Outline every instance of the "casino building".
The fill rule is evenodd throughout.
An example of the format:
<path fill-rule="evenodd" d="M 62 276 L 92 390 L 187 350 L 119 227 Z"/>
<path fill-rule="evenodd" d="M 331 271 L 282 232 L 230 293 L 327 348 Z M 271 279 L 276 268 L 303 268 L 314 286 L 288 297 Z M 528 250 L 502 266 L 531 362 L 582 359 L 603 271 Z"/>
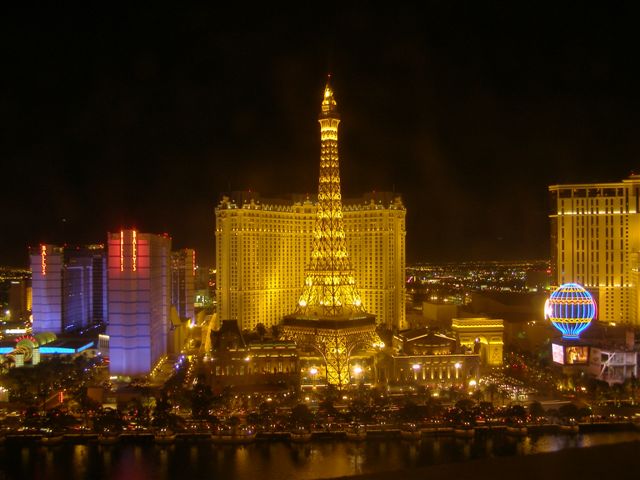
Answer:
<path fill-rule="evenodd" d="M 315 195 L 292 195 L 283 199 L 262 198 L 257 192 L 237 192 L 222 198 L 215 211 L 216 221 L 216 255 L 217 275 L 216 296 L 219 318 L 237 320 L 242 330 L 253 330 L 260 322 L 267 327 L 278 325 L 298 302 L 301 288 L 305 281 L 305 268 L 312 256 L 318 209 L 322 199 Z M 337 179 L 342 234 L 362 303 L 375 318 L 377 324 L 396 330 L 407 329 L 405 310 L 405 208 L 400 197 L 392 192 L 372 192 L 360 198 L 344 199 L 339 191 L 339 171 Z M 326 112 L 327 118 L 320 118 L 322 135 L 335 135 L 335 139 L 322 137 L 322 155 L 333 155 L 337 163 L 337 138 L 339 115 L 334 103 Z M 334 178 L 333 173 L 320 181 L 322 186 Z"/>
<path fill-rule="evenodd" d="M 632 175 L 621 182 L 604 183 L 554 185 L 549 187 L 550 197 L 551 244 L 552 272 L 556 286 L 572 281 L 581 284 L 594 295 L 599 306 L 598 321 L 609 323 L 640 325 L 639 306 L 640 292 L 639 288 L 640 216 L 640 175 Z"/>

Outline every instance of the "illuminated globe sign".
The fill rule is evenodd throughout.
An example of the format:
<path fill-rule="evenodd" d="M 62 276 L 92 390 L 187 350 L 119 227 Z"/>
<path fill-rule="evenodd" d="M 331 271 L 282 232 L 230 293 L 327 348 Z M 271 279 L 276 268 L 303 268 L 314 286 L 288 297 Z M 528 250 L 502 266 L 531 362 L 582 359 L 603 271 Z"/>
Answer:
<path fill-rule="evenodd" d="M 579 336 L 590 324 L 596 314 L 596 304 L 591 294 L 584 289 L 581 285 L 574 283 L 568 283 L 562 285 L 555 290 L 545 304 L 545 317 L 551 321 L 554 327 L 562 333 L 563 338 L 577 340 Z"/>

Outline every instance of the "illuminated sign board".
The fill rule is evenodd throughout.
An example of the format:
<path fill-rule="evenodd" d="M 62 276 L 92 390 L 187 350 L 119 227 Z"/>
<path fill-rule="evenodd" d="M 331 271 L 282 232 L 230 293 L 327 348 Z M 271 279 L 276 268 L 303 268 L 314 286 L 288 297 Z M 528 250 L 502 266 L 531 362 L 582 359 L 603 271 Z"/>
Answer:
<path fill-rule="evenodd" d="M 560 364 L 564 364 L 564 349 L 562 345 L 559 345 L 554 343 L 553 345 L 552 343 L 552 358 L 554 362 Z"/>
<path fill-rule="evenodd" d="M 45 245 L 41 245 L 41 272 L 44 277 L 46 274 L 47 265 L 46 261 L 47 253 L 47 248 Z"/>
<path fill-rule="evenodd" d="M 7 329 L 3 332 L 7 335 L 14 335 L 25 334 L 27 330 L 23 328 L 17 328 L 13 329 Z"/>
<path fill-rule="evenodd" d="M 565 356 L 566 364 L 570 365 L 577 364 L 587 364 L 589 357 L 589 346 L 567 346 L 565 350 Z"/>

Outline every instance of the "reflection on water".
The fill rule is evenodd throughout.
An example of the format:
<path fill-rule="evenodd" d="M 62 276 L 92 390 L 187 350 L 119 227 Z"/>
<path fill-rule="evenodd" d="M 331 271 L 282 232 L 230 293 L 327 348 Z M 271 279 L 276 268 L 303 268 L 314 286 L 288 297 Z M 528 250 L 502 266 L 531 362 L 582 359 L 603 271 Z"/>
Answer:
<path fill-rule="evenodd" d="M 427 437 L 418 442 L 387 440 L 360 442 L 313 442 L 305 444 L 290 444 L 282 442 L 258 443 L 247 446 L 223 446 L 204 443 L 191 444 L 179 442 L 170 446 L 141 445 L 123 444 L 116 446 L 80 445 L 63 445 L 55 447 L 24 447 L 13 445 L 0 447 L 0 464 L 5 466 L 6 479 L 26 479 L 69 480 L 87 478 L 117 480 L 195 478 L 254 480 L 316 479 L 443 463 L 460 462 L 483 457 L 526 455 L 570 448 L 640 440 L 640 432 L 616 432 L 578 435 L 547 435 L 515 438 L 504 435 L 481 436 L 471 439 L 441 438 Z"/>

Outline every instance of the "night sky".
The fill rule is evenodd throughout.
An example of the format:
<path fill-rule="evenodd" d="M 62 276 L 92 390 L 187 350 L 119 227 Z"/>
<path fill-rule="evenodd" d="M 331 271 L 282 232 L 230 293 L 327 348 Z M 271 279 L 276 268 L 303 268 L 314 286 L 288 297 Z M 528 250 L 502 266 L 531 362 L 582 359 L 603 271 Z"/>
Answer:
<path fill-rule="evenodd" d="M 640 44 L 636 13 L 606 1 L 590 7 L 581 2 L 549 3 L 425 2 L 419 11 L 400 6 L 384 11 L 361 2 L 320 3 L 295 13 L 273 4 L 263 11 L 221 9 L 214 4 L 165 10 L 153 3 L 137 10 L 66 9 L 5 11 L 0 17 L 2 64 L 0 79 L 0 157 L 2 161 L 2 231 L 0 235 L 0 265 L 27 265 L 27 247 L 44 241 L 73 244 L 105 241 L 106 233 L 129 225 L 148 232 L 170 232 L 176 248 L 195 247 L 204 265 L 214 259 L 214 208 L 224 191 L 250 189 L 270 194 L 316 192 L 319 154 L 318 112 L 326 74 L 331 71 L 341 116 L 340 145 L 343 197 L 353 197 L 372 190 L 394 190 L 402 194 L 407 208 L 407 261 L 544 258 L 549 256 L 548 184 L 621 180 L 640 167 Z"/>

